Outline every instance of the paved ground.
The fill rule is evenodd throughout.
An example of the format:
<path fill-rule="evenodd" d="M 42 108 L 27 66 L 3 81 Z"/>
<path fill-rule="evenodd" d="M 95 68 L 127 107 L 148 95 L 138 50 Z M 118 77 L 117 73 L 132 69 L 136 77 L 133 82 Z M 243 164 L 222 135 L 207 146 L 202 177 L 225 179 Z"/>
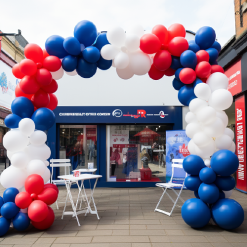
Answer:
<path fill-rule="evenodd" d="M 158 213 L 154 213 L 153 211 L 161 194 L 161 188 L 120 189 L 114 188 L 96 188 L 95 199 L 98 209 L 100 220 L 97 220 L 95 215 L 86 217 L 82 216 L 79 217 L 81 225 L 79 228 L 76 221 L 72 216 L 67 216 L 61 221 L 62 203 L 59 211 L 55 209 L 56 219 L 52 227 L 45 231 L 41 231 L 35 230 L 32 226 L 27 232 L 18 232 L 12 229 L 9 232 L 4 238 L 0 238 L 0 246 L 32 246 L 36 247 L 40 246 L 45 247 L 51 246 L 68 247 L 168 247 L 221 247 L 219 246 L 227 247 L 231 246 L 238 247 L 247 247 L 247 219 L 239 229 L 231 232 L 222 230 L 216 226 L 208 226 L 200 230 L 195 230 L 186 225 L 182 219 L 179 208 L 175 210 L 174 214 L 170 217 Z M 232 197 L 242 204 L 246 215 L 247 211 L 247 195 L 234 191 Z M 189 191 L 183 191 L 183 198 L 187 199 L 193 196 L 193 193 Z M 167 197 L 162 206 L 168 209 L 172 206 Z M 65 198 L 65 190 L 61 188 L 60 199 Z M 73 196 L 76 197 L 77 190 L 73 188 Z M 3 192 L 3 188 L 0 188 L 0 196 Z"/>

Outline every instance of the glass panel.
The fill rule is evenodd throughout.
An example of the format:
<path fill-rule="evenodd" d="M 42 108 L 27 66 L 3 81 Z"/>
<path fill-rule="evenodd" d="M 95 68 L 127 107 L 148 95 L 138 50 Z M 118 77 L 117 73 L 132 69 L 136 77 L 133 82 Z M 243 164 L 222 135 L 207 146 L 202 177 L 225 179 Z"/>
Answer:
<path fill-rule="evenodd" d="M 139 181 L 146 182 L 165 182 L 166 171 L 165 164 L 166 163 L 165 156 L 166 134 L 166 130 L 171 130 L 173 125 L 150 125 L 146 126 L 140 125 L 114 125 L 112 126 L 107 126 L 107 175 L 108 181 L 125 182 Z"/>

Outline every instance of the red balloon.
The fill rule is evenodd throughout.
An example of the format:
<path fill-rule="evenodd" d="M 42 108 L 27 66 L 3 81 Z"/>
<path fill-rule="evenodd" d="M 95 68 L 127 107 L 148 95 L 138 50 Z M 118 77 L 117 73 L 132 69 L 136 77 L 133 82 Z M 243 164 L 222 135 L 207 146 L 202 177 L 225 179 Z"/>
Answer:
<path fill-rule="evenodd" d="M 31 174 L 33 175 L 28 176 L 26 180 L 25 181 L 25 189 L 30 195 L 33 194 L 38 194 L 43 190 L 44 186 L 44 182 L 43 178 L 39 175 L 35 174 Z"/>
<path fill-rule="evenodd" d="M 19 64 L 15 64 L 12 68 L 12 72 L 13 74 L 16 78 L 21 79 L 26 75 L 24 74 L 20 71 L 20 67 Z"/>
<path fill-rule="evenodd" d="M 196 55 L 197 59 L 197 63 L 199 63 L 203 61 L 209 62 L 209 56 L 208 52 L 205 51 L 205 50 L 201 50 L 197 52 Z"/>
<path fill-rule="evenodd" d="M 50 103 L 50 98 L 49 94 L 42 89 L 39 89 L 33 96 L 31 100 L 34 106 L 38 108 L 45 107 Z"/>
<path fill-rule="evenodd" d="M 38 69 L 36 75 L 36 79 L 38 82 L 39 83 L 43 86 L 46 86 L 50 84 L 52 80 L 52 76 L 50 72 L 46 69 L 44 68 L 40 68 L 42 69 Z"/>
<path fill-rule="evenodd" d="M 189 48 L 189 46 L 188 42 L 185 38 L 181 37 L 176 37 L 174 38 L 169 42 L 168 47 L 169 50 L 172 55 L 179 57 L 183 52 Z"/>
<path fill-rule="evenodd" d="M 198 63 L 195 69 L 195 70 L 197 77 L 201 78 L 205 78 L 209 76 L 211 72 L 211 66 L 208 62 L 204 61 L 203 61 L 199 63 Z"/>
<path fill-rule="evenodd" d="M 25 59 L 21 61 L 19 65 L 20 66 L 20 70 L 23 74 L 28 75 L 30 76 L 35 74 L 37 70 L 37 65 L 31 60 L 29 59 Z"/>
<path fill-rule="evenodd" d="M 168 32 L 165 26 L 161 25 L 157 25 L 153 27 L 152 32 L 154 34 L 158 37 L 161 43 L 162 44 L 163 44 L 167 43 L 168 39 Z"/>
<path fill-rule="evenodd" d="M 55 203 L 58 197 L 58 194 L 56 190 L 52 188 L 45 188 L 37 197 L 37 199 L 42 201 L 46 203 L 48 205 L 50 205 L 54 203 L 54 201 Z"/>
<path fill-rule="evenodd" d="M 49 228 L 53 223 L 55 219 L 55 215 L 54 212 L 51 207 L 47 206 L 48 208 L 48 213 L 45 219 L 39 222 L 33 222 L 33 221 L 31 222 L 34 227 L 40 230 L 44 230 Z"/>
<path fill-rule="evenodd" d="M 32 221 L 36 222 L 40 222 L 44 220 L 47 217 L 48 213 L 48 207 L 44 202 L 39 200 L 36 200 L 32 202 L 28 208 L 28 216 L 31 220 Z"/>
<path fill-rule="evenodd" d="M 52 81 L 49 85 L 45 86 L 42 86 L 42 89 L 48 93 L 55 93 L 57 91 L 58 87 L 58 84 L 57 83 L 53 78 Z"/>
<path fill-rule="evenodd" d="M 37 82 L 34 76 L 26 76 L 20 81 L 19 85 L 21 90 L 26 94 L 34 94 L 39 90 L 40 86 Z"/>
<path fill-rule="evenodd" d="M 25 97 L 31 100 L 31 99 L 33 95 L 27 94 L 24 93 L 20 88 L 19 84 L 17 84 L 15 90 L 15 96 L 18 97 Z"/>
<path fill-rule="evenodd" d="M 31 44 L 33 43 L 26 45 L 25 50 L 24 48 L 24 53 L 26 58 L 30 59 L 36 63 L 42 63 L 43 59 L 43 52 L 41 48 L 36 44 Z"/>
<path fill-rule="evenodd" d="M 211 74 L 216 73 L 214 72 L 219 72 L 224 74 L 224 69 L 219 65 L 212 65 L 211 68 Z"/>
<path fill-rule="evenodd" d="M 43 59 L 44 59 L 49 56 L 48 52 L 44 49 L 43 50 Z"/>
<path fill-rule="evenodd" d="M 54 56 L 48 56 L 44 59 L 43 63 L 43 67 L 52 72 L 54 72 L 60 69 L 62 64 L 60 59 L 58 57 Z"/>
<path fill-rule="evenodd" d="M 164 71 L 162 71 L 158 70 L 152 63 L 152 65 L 148 73 L 150 78 L 154 80 L 158 80 L 162 78 L 164 75 Z"/>
<path fill-rule="evenodd" d="M 189 84 L 193 83 L 193 82 L 196 78 L 196 74 L 194 70 L 190 68 L 186 68 L 182 69 L 179 75 L 180 80 L 185 84 Z"/>
<path fill-rule="evenodd" d="M 32 200 L 29 193 L 25 192 L 20 192 L 20 193 L 16 195 L 15 200 L 15 202 L 16 206 L 22 209 L 24 209 L 28 207 L 29 207 L 29 206 L 32 202 Z"/>
<path fill-rule="evenodd" d="M 152 34 L 145 34 L 141 37 L 140 42 L 140 48 L 143 52 L 147 54 L 151 54 L 155 53 L 160 49 L 161 45 L 161 43 L 159 39 L 156 35 Z"/>
<path fill-rule="evenodd" d="M 154 57 L 153 62 L 154 66 L 159 70 L 164 71 L 166 70 L 171 66 L 172 60 L 171 54 L 166 50 L 162 50 L 158 51 Z"/>
<path fill-rule="evenodd" d="M 49 94 L 50 100 L 49 104 L 46 106 L 48 109 L 53 110 L 57 107 L 58 103 L 58 99 L 57 99 L 56 95 L 52 94 Z"/>
<path fill-rule="evenodd" d="M 177 71 L 171 68 L 168 68 L 165 72 L 164 70 L 164 75 L 169 76 L 173 76 L 175 73 Z"/>
<path fill-rule="evenodd" d="M 168 29 L 168 42 L 172 40 L 175 37 L 185 37 L 186 35 L 186 31 L 183 25 L 182 25 L 178 23 L 174 23 L 176 24 L 172 24 Z"/>
<path fill-rule="evenodd" d="M 57 186 L 53 184 L 45 184 L 44 187 L 44 189 L 48 188 L 52 188 L 57 191 L 57 194 L 59 194 L 59 191 Z"/>

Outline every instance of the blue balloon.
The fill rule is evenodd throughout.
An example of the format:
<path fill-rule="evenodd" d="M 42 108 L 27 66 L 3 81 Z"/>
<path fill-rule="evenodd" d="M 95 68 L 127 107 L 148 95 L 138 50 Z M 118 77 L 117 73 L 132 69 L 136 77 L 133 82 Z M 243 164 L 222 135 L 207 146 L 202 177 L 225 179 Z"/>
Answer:
<path fill-rule="evenodd" d="M 225 191 L 229 191 L 233 189 L 234 189 L 234 188 L 236 184 L 235 179 L 231 176 L 222 177 L 224 176 L 217 176 L 215 183 L 217 187 L 221 190 Z"/>
<path fill-rule="evenodd" d="M 50 109 L 46 108 L 40 108 L 36 110 L 32 116 L 32 120 L 34 121 L 36 130 L 40 130 L 44 131 L 47 130 L 52 127 L 55 122 L 55 114 Z"/>
<path fill-rule="evenodd" d="M 216 36 L 215 30 L 211 27 L 206 26 L 202 27 L 196 32 L 195 39 L 196 44 L 200 46 L 201 49 L 205 50 L 211 47 L 213 44 L 215 40 Z"/>
<path fill-rule="evenodd" d="M 180 62 L 180 58 L 175 56 L 172 56 L 172 62 L 170 68 L 174 69 L 172 70 L 178 70 L 176 69 L 182 68 L 182 66 Z"/>
<path fill-rule="evenodd" d="M 209 184 L 213 183 L 216 179 L 216 175 L 215 172 L 210 168 L 206 167 L 202 169 L 201 170 L 199 174 L 200 180 L 205 183 L 208 184 Z"/>
<path fill-rule="evenodd" d="M 216 40 L 211 47 L 211 48 L 215 48 L 218 52 L 218 54 L 221 50 L 221 46 Z"/>
<path fill-rule="evenodd" d="M 187 50 L 183 52 L 180 57 L 180 61 L 182 66 L 186 68 L 190 68 L 195 69 L 195 68 L 197 64 L 197 59 L 196 55 L 193 51 L 189 50 Z"/>
<path fill-rule="evenodd" d="M 212 156 L 210 164 L 215 173 L 221 176 L 229 176 L 237 171 L 239 165 L 239 161 L 237 156 L 236 155 L 236 154 L 229 150 L 220 150 L 216 152 Z"/>
<path fill-rule="evenodd" d="M 97 65 L 95 62 L 94 64 L 86 62 L 83 58 L 79 58 L 81 59 L 78 59 L 78 63 L 76 71 L 77 71 L 78 75 L 79 75 L 84 78 L 89 78 L 93 76 L 96 72 L 97 70 Z"/>
<path fill-rule="evenodd" d="M 200 199 L 199 194 L 198 196 L 198 191 L 194 191 L 194 194 L 196 198 Z"/>
<path fill-rule="evenodd" d="M 67 37 L 63 42 L 63 46 L 66 52 L 71 55 L 76 56 L 80 54 L 81 50 L 81 45 L 79 41 L 74 37 Z"/>
<path fill-rule="evenodd" d="M 198 78 L 196 78 L 196 80 L 192 83 L 193 87 L 194 88 L 197 84 L 202 83 L 204 82 L 200 79 Z"/>
<path fill-rule="evenodd" d="M 209 54 L 210 59 L 209 57 L 209 62 L 212 63 L 216 61 L 218 57 L 218 51 L 214 48 L 210 48 L 205 51 Z"/>
<path fill-rule="evenodd" d="M 212 204 L 216 202 L 219 198 L 219 191 L 218 187 L 214 184 L 208 184 L 202 183 L 199 188 L 198 191 L 198 192 L 200 199 L 206 203 Z"/>
<path fill-rule="evenodd" d="M 178 80 L 180 80 L 179 75 L 181 71 L 183 68 L 180 68 L 176 70 L 175 74 L 175 78 Z"/>
<path fill-rule="evenodd" d="M 186 84 L 183 83 L 179 80 L 175 78 L 174 77 L 172 84 L 173 82 L 173 86 L 175 90 L 179 90 Z"/>
<path fill-rule="evenodd" d="M 1 215 L 1 208 L 4 203 L 4 201 L 2 197 L 0 195 L 0 217 Z"/>
<path fill-rule="evenodd" d="M 64 48 L 63 44 L 64 40 L 64 38 L 60 36 L 56 35 L 51 35 L 46 41 L 45 45 L 46 51 L 47 51 L 49 55 L 53 55 L 59 57 L 60 59 L 63 58 L 68 55 L 68 54 Z"/>
<path fill-rule="evenodd" d="M 14 217 L 13 221 L 13 225 L 15 229 L 19 231 L 23 231 L 27 229 L 28 228 L 30 224 L 30 220 L 27 214 L 20 212 Z"/>
<path fill-rule="evenodd" d="M 20 122 L 22 118 L 15 114 L 9 114 L 5 119 L 4 121 L 5 125 L 9 128 L 18 128 L 19 126 L 19 122 Z"/>
<path fill-rule="evenodd" d="M 100 52 L 96 47 L 92 46 L 89 46 L 85 48 L 82 52 L 83 58 L 87 61 L 85 62 L 92 63 L 96 63 L 100 58 Z"/>
<path fill-rule="evenodd" d="M 193 175 L 198 176 L 201 169 L 205 167 L 206 167 L 202 158 L 196 155 L 188 155 L 183 161 L 183 167 L 185 171 L 189 174 Z"/>
<path fill-rule="evenodd" d="M 193 191 L 197 191 L 201 183 L 201 181 L 198 176 L 187 176 L 185 179 L 185 187 L 190 190 Z"/>
<path fill-rule="evenodd" d="M 193 198 L 186 201 L 185 202 L 182 207 L 181 210 L 182 217 L 186 224 L 187 224 L 193 228 L 201 228 L 208 224 L 209 221 L 211 217 L 211 215 L 209 207 L 201 200 L 196 198 Z"/>
<path fill-rule="evenodd" d="M 5 235 L 8 231 L 11 223 L 11 221 L 6 219 L 7 218 L 1 217 L 0 220 L 0 236 L 1 236 Z"/>
<path fill-rule="evenodd" d="M 70 72 L 74 71 L 76 69 L 77 65 L 77 57 L 71 55 L 67 55 L 62 61 L 62 66 L 65 71 Z"/>
<path fill-rule="evenodd" d="M 97 63 L 97 67 L 102 70 L 108 70 L 112 65 L 112 60 L 106 60 L 101 57 L 103 56 L 100 56 L 100 58 Z"/>
<path fill-rule="evenodd" d="M 189 106 L 190 101 L 194 99 L 195 98 L 197 98 L 195 94 L 194 93 L 194 89 L 193 85 L 185 85 L 179 90 L 178 97 L 179 100 L 183 105 L 188 106 Z"/>
<path fill-rule="evenodd" d="M 8 188 L 4 191 L 3 195 L 3 199 L 5 203 L 8 202 L 13 202 L 13 203 L 15 202 L 15 198 L 16 196 L 19 192 L 19 190 L 15 188 L 11 187 L 9 188 Z"/>
<path fill-rule="evenodd" d="M 83 43 L 85 47 L 90 46 L 94 43 L 98 35 L 97 33 L 97 29 L 95 25 L 91 22 L 86 20 L 83 20 L 76 25 L 74 29 L 74 35 L 82 45 Z"/>
<path fill-rule="evenodd" d="M 200 50 L 201 50 L 199 46 L 196 44 L 194 40 L 189 40 L 191 41 L 188 41 L 189 46 L 188 50 L 190 50 L 194 52 L 195 53 L 199 51 Z"/>
<path fill-rule="evenodd" d="M 17 207 L 15 203 L 11 202 L 8 202 L 4 204 L 1 208 L 1 214 L 4 218 L 9 219 L 11 219 L 15 217 L 18 213 L 20 209 Z"/>
<path fill-rule="evenodd" d="M 12 113 L 17 115 L 22 118 L 31 118 L 32 115 L 34 111 L 34 107 L 32 103 L 28 98 L 24 97 L 16 97 L 12 102 L 11 107 Z"/>
<path fill-rule="evenodd" d="M 232 230 L 238 228 L 243 223 L 244 219 L 244 211 L 240 204 L 234 200 L 232 199 L 221 199 L 213 205 L 211 210 L 213 219 L 217 225 L 226 230 Z"/>
<path fill-rule="evenodd" d="M 101 51 L 102 47 L 106 45 L 106 44 L 110 44 L 107 39 L 107 34 L 106 32 L 104 33 L 100 33 L 97 38 L 94 44 L 95 47 L 98 48 L 99 51 Z"/>

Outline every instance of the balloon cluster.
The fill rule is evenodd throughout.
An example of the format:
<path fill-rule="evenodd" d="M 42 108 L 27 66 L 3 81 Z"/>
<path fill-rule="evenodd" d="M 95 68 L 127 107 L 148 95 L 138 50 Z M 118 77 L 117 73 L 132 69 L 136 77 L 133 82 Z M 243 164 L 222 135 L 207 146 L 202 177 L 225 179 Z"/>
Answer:
<path fill-rule="evenodd" d="M 89 78 L 93 76 L 96 72 L 98 68 L 104 70 L 106 70 L 110 68 L 113 62 L 106 60 L 101 57 L 100 52 L 101 48 L 109 43 L 106 37 L 106 33 L 102 33 L 98 34 L 96 26 L 92 22 L 85 20 L 83 20 L 76 25 L 74 29 L 74 37 L 68 37 L 64 39 L 63 37 L 56 35 L 52 35 L 47 39 L 45 44 L 46 50 L 50 55 L 55 56 L 62 59 L 62 69 L 69 75 L 73 76 L 77 74 L 84 78 Z"/>
<path fill-rule="evenodd" d="M 240 204 L 231 199 L 226 199 L 231 195 L 231 191 L 235 186 L 235 179 L 230 175 L 237 171 L 239 164 L 237 156 L 232 152 L 228 150 L 219 150 L 213 154 L 210 164 L 197 155 L 191 155 L 185 158 L 183 162 L 184 170 L 190 175 L 185 178 L 185 185 L 187 189 L 194 191 L 196 198 L 187 200 L 182 207 L 182 217 L 187 224 L 194 228 L 201 228 L 208 224 L 211 216 L 216 224 L 222 228 L 228 230 L 234 229 L 240 226 L 244 220 L 244 211 Z"/>
<path fill-rule="evenodd" d="M 17 230 L 22 231 L 26 230 L 29 226 L 30 224 L 30 220 L 27 214 L 26 215 L 26 210 L 21 210 L 15 202 L 15 199 L 19 192 L 19 190 L 15 188 L 9 187 L 11 188 L 6 189 L 3 194 L 3 197 L 0 196 L 0 216 L 2 216 L 0 219 L 0 236 L 1 236 L 5 235 L 8 231 L 10 227 L 11 223 L 12 223 L 14 228 Z"/>

